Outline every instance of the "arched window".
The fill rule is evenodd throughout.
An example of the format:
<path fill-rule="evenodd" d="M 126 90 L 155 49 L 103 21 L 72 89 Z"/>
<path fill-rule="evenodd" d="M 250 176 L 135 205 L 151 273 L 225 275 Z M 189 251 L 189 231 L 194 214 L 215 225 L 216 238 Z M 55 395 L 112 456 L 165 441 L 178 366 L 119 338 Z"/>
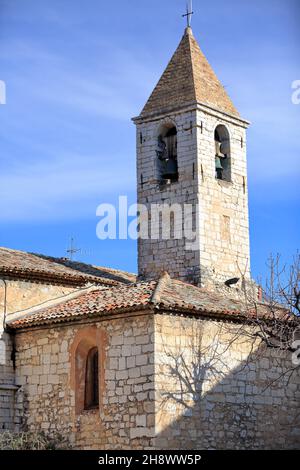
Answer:
<path fill-rule="evenodd" d="M 87 356 L 86 362 L 85 379 L 85 393 L 84 408 L 86 409 L 97 408 L 99 405 L 99 376 L 98 353 L 98 348 L 94 346 L 89 352 Z"/>
<path fill-rule="evenodd" d="M 158 161 L 158 167 L 159 177 L 162 181 L 167 182 L 173 182 L 178 181 L 178 174 L 177 151 L 177 131 L 176 126 L 173 125 L 169 126 L 163 126 L 158 137 L 157 150 L 156 150 Z"/>
<path fill-rule="evenodd" d="M 100 409 L 102 402 L 102 394 L 104 389 L 106 354 L 107 334 L 104 329 L 93 326 L 89 326 L 81 329 L 77 332 L 70 348 L 71 368 L 70 386 L 75 398 L 75 409 L 76 415 L 80 415 L 84 410 L 91 409 Z"/>
<path fill-rule="evenodd" d="M 215 131 L 214 139 L 215 141 L 215 175 L 217 180 L 231 181 L 231 167 L 230 144 L 230 138 L 229 133 L 227 129 L 224 125 L 218 125 Z"/>

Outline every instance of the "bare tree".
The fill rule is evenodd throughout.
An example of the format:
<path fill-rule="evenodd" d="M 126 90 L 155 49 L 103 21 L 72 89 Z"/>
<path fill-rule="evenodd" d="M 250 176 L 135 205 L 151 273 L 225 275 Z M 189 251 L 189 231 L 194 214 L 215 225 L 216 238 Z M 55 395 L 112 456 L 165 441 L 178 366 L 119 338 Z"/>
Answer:
<path fill-rule="evenodd" d="M 296 341 L 300 339 L 300 256 L 298 252 L 294 257 L 291 265 L 282 264 L 280 256 L 270 256 L 268 263 L 268 274 L 266 279 L 256 290 L 256 295 L 253 289 L 248 289 L 246 280 L 243 278 L 243 286 L 244 304 L 243 313 L 246 320 L 246 324 L 256 326 L 252 333 L 261 339 L 268 347 L 277 348 L 285 351 L 294 352 L 300 344 Z"/>
<path fill-rule="evenodd" d="M 300 361 L 293 363 L 292 357 L 296 350 L 300 350 L 300 321 L 300 257 L 298 253 L 290 266 L 282 265 L 279 256 L 270 258 L 268 263 L 269 271 L 263 287 L 253 283 L 249 286 L 249 282 L 242 276 L 242 290 L 240 300 L 241 309 L 238 322 L 216 322 L 213 337 L 207 338 L 202 322 L 181 322 L 181 338 L 185 338 L 172 346 L 163 334 L 161 340 L 161 379 L 160 390 L 162 410 L 176 405 L 182 408 L 188 414 L 200 410 L 203 399 L 208 393 L 214 393 L 219 385 L 234 383 L 245 368 L 248 372 L 261 365 L 260 361 L 269 356 L 266 350 L 274 349 L 278 350 L 272 356 L 273 365 L 260 387 L 262 393 L 269 393 L 268 389 L 273 387 L 283 389 L 288 386 L 294 373 L 299 371 Z M 232 353 L 238 344 L 244 348 L 248 355 L 238 363 L 234 363 Z M 244 410 L 250 421 L 252 412 L 245 399 Z M 289 423 L 290 427 L 298 426 L 300 415 L 296 412 L 293 422 Z"/>

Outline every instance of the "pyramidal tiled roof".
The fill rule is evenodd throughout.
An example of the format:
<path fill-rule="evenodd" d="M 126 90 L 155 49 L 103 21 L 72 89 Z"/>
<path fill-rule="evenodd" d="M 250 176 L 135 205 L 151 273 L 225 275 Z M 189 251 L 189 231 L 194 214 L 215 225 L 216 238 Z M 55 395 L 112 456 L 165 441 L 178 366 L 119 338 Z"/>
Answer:
<path fill-rule="evenodd" d="M 178 47 L 141 113 L 141 117 L 154 113 L 161 113 L 173 108 L 177 108 L 192 102 L 196 102 L 207 105 L 225 113 L 238 117 L 240 116 L 224 88 L 218 79 L 199 46 L 193 35 L 191 28 L 186 28 L 185 33 Z"/>

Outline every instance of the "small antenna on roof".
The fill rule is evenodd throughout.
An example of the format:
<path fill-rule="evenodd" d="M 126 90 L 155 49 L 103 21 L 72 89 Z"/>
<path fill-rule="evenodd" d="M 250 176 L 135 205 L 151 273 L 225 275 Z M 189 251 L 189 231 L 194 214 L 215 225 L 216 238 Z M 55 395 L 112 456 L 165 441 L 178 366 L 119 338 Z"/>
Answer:
<path fill-rule="evenodd" d="M 74 259 L 74 255 L 77 253 L 81 252 L 81 249 L 77 248 L 76 248 L 74 239 L 72 236 L 70 240 L 70 245 L 68 249 L 66 251 L 68 255 L 69 256 L 67 256 L 70 261 L 73 261 Z"/>
<path fill-rule="evenodd" d="M 192 15 L 194 14 L 192 6 L 192 0 L 188 0 L 186 4 L 186 14 L 183 14 L 182 17 L 186 17 L 187 19 L 187 27 L 189 28 L 191 27 L 191 23 Z"/>

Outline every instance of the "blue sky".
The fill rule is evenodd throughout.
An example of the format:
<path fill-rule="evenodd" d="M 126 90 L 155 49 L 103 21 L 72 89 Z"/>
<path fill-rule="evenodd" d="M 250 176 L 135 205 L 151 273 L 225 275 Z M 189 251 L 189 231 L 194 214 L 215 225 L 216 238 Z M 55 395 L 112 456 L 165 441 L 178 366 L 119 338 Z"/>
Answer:
<path fill-rule="evenodd" d="M 179 42 L 185 26 L 181 16 L 185 8 L 185 0 L 138 0 L 106 2 L 97 0 L 0 0 L 0 79 L 5 81 L 7 89 L 7 104 L 0 107 L 0 245 L 63 257 L 71 235 L 83 252 L 77 258 L 84 261 L 136 271 L 136 247 L 134 241 L 101 241 L 96 238 L 96 207 L 103 202 L 116 202 L 118 194 L 127 194 L 130 202 L 135 202 L 135 128 L 130 119 L 139 113 Z M 299 54 L 300 33 L 299 26 L 300 14 L 297 0 L 214 0 L 194 0 L 193 31 L 202 49 L 242 115 L 252 123 L 248 133 L 248 155 L 252 269 L 254 277 L 265 273 L 265 262 L 270 253 L 281 253 L 285 260 L 299 248 L 300 106 L 292 105 L 292 81 L 300 79 Z"/>

